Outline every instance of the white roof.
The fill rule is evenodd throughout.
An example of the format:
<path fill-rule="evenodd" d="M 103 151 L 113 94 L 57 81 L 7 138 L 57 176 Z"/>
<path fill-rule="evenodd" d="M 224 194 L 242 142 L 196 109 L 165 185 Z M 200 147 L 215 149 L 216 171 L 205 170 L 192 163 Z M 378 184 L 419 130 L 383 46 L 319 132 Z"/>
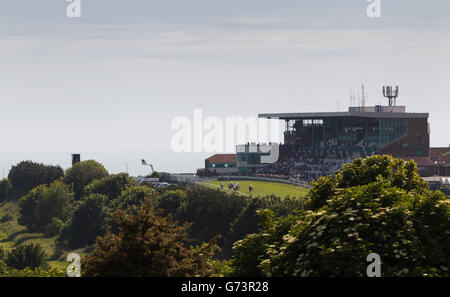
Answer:
<path fill-rule="evenodd" d="M 425 177 L 424 180 L 428 182 L 438 182 L 445 185 L 450 185 L 450 177 L 446 177 L 434 176 L 432 177 Z"/>

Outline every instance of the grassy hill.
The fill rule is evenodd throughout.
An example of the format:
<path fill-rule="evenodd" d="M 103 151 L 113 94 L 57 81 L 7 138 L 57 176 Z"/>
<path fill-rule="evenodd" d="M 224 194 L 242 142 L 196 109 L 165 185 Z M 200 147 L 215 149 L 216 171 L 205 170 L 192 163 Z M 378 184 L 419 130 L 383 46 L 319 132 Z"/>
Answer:
<path fill-rule="evenodd" d="M 42 233 L 29 233 L 24 226 L 19 225 L 17 221 L 19 214 L 19 207 L 18 203 L 21 197 L 27 193 L 19 190 L 14 190 L 8 199 L 0 203 L 0 247 L 4 248 L 6 251 L 14 248 L 18 246 L 32 243 L 41 245 L 49 257 L 49 263 L 53 268 L 65 269 L 69 263 L 65 261 L 65 256 L 69 253 L 57 250 L 55 242 L 57 237 L 46 238 Z"/>

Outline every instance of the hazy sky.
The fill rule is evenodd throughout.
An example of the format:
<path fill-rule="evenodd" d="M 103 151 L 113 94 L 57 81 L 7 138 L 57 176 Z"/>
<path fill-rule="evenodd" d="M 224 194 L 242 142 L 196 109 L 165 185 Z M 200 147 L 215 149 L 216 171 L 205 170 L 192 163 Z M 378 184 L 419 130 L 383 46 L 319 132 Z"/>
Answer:
<path fill-rule="evenodd" d="M 0 9 L 0 166 L 5 167 L 5 175 L 12 164 L 24 159 L 69 166 L 71 153 L 80 152 L 83 159 L 94 158 L 103 163 L 110 172 L 125 171 L 127 162 L 131 175 L 149 172 L 139 164 L 141 158 L 148 159 L 160 171 L 192 172 L 203 166 L 203 159 L 209 153 L 174 153 L 171 149 L 171 121 L 178 116 L 193 117 L 194 108 L 202 108 L 205 117 L 255 116 L 259 113 L 281 112 L 343 111 L 349 106 L 349 90 L 358 91 L 363 82 L 367 88 L 369 105 L 386 103 L 381 93 L 382 85 L 400 85 L 399 104 L 406 104 L 408 112 L 430 112 L 431 146 L 448 146 L 450 142 L 450 82 L 450 2 L 446 0 L 382 0 L 382 18 L 368 18 L 366 12 L 367 0 L 172 0 L 156 1 L 82 0 L 82 18 L 69 19 L 66 15 L 67 2 L 63 0 L 1 0 Z"/>

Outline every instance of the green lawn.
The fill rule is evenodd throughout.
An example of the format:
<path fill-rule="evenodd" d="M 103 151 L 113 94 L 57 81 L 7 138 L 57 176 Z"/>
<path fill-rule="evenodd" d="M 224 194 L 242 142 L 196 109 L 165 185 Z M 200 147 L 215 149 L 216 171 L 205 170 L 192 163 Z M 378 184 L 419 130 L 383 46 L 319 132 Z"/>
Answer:
<path fill-rule="evenodd" d="M 272 182 L 257 181 L 241 180 L 234 180 L 233 183 L 239 182 L 240 188 L 239 192 L 248 195 L 250 194 L 255 196 L 260 195 L 266 195 L 273 194 L 283 198 L 287 196 L 294 197 L 304 197 L 308 193 L 308 189 L 299 186 L 288 184 Z M 217 188 L 217 186 L 220 186 L 221 181 L 210 181 L 209 187 Z M 222 181 L 225 190 L 233 193 L 233 190 L 229 190 L 228 187 L 229 181 Z M 252 193 L 249 192 L 249 187 L 250 183 L 252 185 L 253 189 Z"/>

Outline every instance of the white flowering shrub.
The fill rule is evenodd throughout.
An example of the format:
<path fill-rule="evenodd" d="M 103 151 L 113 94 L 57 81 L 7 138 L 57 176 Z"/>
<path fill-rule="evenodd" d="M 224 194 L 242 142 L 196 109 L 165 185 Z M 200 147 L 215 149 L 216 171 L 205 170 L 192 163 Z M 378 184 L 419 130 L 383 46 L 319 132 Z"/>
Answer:
<path fill-rule="evenodd" d="M 429 192 L 419 175 L 414 163 L 395 160 L 387 156 L 377 156 L 361 160 L 357 160 L 332 177 L 324 178 L 316 183 L 310 194 L 309 209 L 289 220 L 292 223 L 283 235 L 275 235 L 280 220 L 273 219 L 259 235 L 252 235 L 235 245 L 234 252 L 242 258 L 242 250 L 258 237 L 256 253 L 250 256 L 258 261 L 257 267 L 260 273 L 267 276 L 366 276 L 366 256 L 374 252 L 381 256 L 381 276 L 449 276 L 450 250 L 450 202 L 441 192 Z M 242 259 L 239 263 L 233 261 L 235 271 L 250 271 Z M 268 234 L 264 241 L 260 239 L 263 234 Z"/>

